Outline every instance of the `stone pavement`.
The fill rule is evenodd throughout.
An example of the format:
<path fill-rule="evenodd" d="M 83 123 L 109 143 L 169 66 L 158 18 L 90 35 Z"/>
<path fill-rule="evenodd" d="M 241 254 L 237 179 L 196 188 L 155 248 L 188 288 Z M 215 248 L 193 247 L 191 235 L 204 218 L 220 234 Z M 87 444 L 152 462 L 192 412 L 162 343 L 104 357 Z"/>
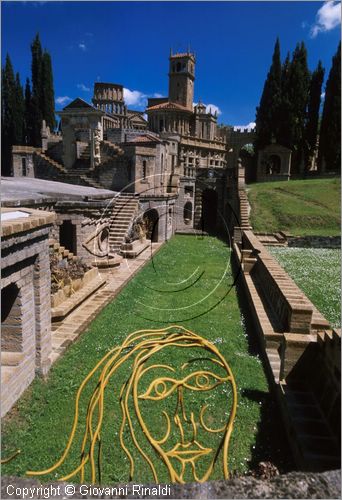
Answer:
<path fill-rule="evenodd" d="M 124 259 L 119 267 L 100 270 L 101 275 L 106 281 L 106 285 L 101 288 L 85 301 L 59 324 L 57 325 L 52 333 L 52 351 L 51 360 L 53 364 L 65 351 L 69 345 L 73 343 L 105 306 L 111 302 L 123 288 L 150 259 L 152 254 L 154 255 L 161 247 L 163 243 L 152 243 L 152 253 L 150 246 L 146 249 L 135 259 Z"/>

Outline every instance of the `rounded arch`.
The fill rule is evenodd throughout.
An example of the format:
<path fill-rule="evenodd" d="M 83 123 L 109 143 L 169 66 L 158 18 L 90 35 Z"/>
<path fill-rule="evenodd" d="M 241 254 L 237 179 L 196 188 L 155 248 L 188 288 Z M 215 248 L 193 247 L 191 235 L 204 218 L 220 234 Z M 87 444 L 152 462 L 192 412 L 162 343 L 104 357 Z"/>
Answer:
<path fill-rule="evenodd" d="M 144 213 L 143 217 L 144 223 L 146 230 L 146 238 L 151 240 L 151 242 L 158 242 L 159 217 L 159 212 L 155 209 L 149 209 Z"/>
<path fill-rule="evenodd" d="M 269 160 L 270 174 L 279 174 L 281 170 L 281 157 L 275 154 L 271 154 L 273 155 L 270 155 Z"/>
<path fill-rule="evenodd" d="M 192 212 L 193 204 L 189 201 L 185 203 L 183 211 L 183 220 L 185 224 L 189 225 L 191 222 L 193 217 Z"/>
<path fill-rule="evenodd" d="M 216 228 L 217 220 L 217 216 L 218 196 L 216 191 L 207 187 L 202 193 L 202 230 L 206 232 L 211 233 L 215 232 Z"/>

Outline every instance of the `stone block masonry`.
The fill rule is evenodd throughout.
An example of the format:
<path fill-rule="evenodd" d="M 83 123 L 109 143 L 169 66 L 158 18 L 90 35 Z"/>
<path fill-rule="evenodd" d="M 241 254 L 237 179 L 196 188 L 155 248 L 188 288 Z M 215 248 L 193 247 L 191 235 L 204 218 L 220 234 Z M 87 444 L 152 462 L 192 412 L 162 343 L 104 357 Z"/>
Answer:
<path fill-rule="evenodd" d="M 1 212 L 2 222 L 2 249 L 1 270 L 2 274 L 1 289 L 2 325 L 1 353 L 2 357 L 1 376 L 2 389 L 1 394 L 1 416 L 5 415 L 33 380 L 37 372 L 45 376 L 51 365 L 51 354 L 52 350 L 51 329 L 50 287 L 51 285 L 48 242 L 49 232 L 55 220 L 54 214 L 37 210 L 22 208 L 18 211 L 3 208 Z"/>

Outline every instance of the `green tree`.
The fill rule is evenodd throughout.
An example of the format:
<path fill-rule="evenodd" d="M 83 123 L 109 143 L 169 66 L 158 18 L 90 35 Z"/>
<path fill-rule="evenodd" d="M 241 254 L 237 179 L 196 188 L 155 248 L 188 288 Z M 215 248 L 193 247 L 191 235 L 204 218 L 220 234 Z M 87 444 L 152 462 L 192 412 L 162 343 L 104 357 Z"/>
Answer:
<path fill-rule="evenodd" d="M 42 114 L 47 126 L 49 126 L 52 131 L 56 125 L 55 114 L 55 103 L 53 83 L 53 77 L 51 59 L 49 52 L 44 51 L 42 58 L 42 79 L 43 83 L 42 90 Z"/>
<path fill-rule="evenodd" d="M 25 144 L 32 144 L 32 132 L 33 128 L 32 119 L 32 96 L 31 91 L 30 82 L 29 78 L 26 79 L 25 92 L 25 131 L 24 140 Z"/>
<path fill-rule="evenodd" d="M 272 136 L 277 137 L 279 129 L 279 125 L 278 116 L 281 104 L 281 84 L 282 70 L 280 52 L 280 43 L 278 37 L 275 44 L 272 60 L 272 63 L 265 82 L 259 106 L 257 107 L 256 116 L 256 138 L 255 145 L 257 150 L 262 148 L 271 142 Z"/>
<path fill-rule="evenodd" d="M 340 41 L 337 51 L 332 60 L 332 65 L 326 85 L 325 95 L 320 132 L 319 147 L 319 156 L 318 160 L 320 167 L 325 166 L 327 170 L 339 171 L 341 166 L 341 43 Z"/>
<path fill-rule="evenodd" d="M 32 57 L 31 70 L 32 74 L 31 78 L 32 84 L 31 109 L 32 117 L 32 126 L 31 145 L 38 147 L 41 145 L 41 129 L 43 117 L 43 89 L 42 66 L 43 55 L 39 35 L 38 33 L 31 44 L 31 51 Z"/>
<path fill-rule="evenodd" d="M 25 124 L 25 105 L 22 84 L 21 86 L 20 80 L 20 76 L 17 72 L 15 83 L 15 99 L 13 112 L 14 116 L 14 144 L 20 145 L 24 144 Z"/>
<path fill-rule="evenodd" d="M 307 52 L 303 41 L 302 43 L 297 45 L 293 53 L 292 59 L 289 65 L 287 60 L 283 66 L 282 83 L 282 98 L 281 113 L 277 116 L 281 122 L 278 140 L 282 145 L 289 147 L 293 151 L 292 162 L 293 166 L 298 169 L 304 160 L 305 130 L 310 80 L 310 74 L 307 63 Z"/>
<path fill-rule="evenodd" d="M 320 60 L 317 67 L 312 74 L 311 78 L 307 114 L 307 118 L 305 132 L 305 164 L 306 170 L 309 166 L 309 164 L 316 150 L 318 133 L 319 117 L 319 112 L 320 108 L 322 87 L 324 76 L 324 69 Z"/>
<path fill-rule="evenodd" d="M 10 175 L 11 171 L 11 152 L 12 146 L 15 142 L 15 117 L 14 112 L 16 100 L 16 83 L 12 64 L 9 55 L 7 54 L 4 67 L 2 70 L 2 89 L 1 98 L 2 102 L 1 125 L 1 153 L 2 175 Z"/>

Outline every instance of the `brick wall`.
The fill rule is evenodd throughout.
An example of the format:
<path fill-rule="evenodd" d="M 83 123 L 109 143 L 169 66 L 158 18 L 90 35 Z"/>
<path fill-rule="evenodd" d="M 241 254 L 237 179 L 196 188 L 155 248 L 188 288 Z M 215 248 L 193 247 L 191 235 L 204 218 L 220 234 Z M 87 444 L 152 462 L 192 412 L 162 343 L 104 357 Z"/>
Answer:
<path fill-rule="evenodd" d="M 5 314 L 2 324 L 3 329 L 1 346 L 2 356 L 1 376 L 2 380 L 1 403 L 1 416 L 7 412 L 33 380 L 37 372 L 46 374 L 50 368 L 51 338 L 50 271 L 48 241 L 50 228 L 54 220 L 54 214 L 31 209 L 20 209 L 29 213 L 29 217 L 15 219 L 2 222 L 2 253 L 1 266 L 2 278 L 1 283 L 3 307 Z M 8 293 L 11 289 L 15 291 L 15 298 Z M 11 209 L 2 209 L 7 212 Z"/>

